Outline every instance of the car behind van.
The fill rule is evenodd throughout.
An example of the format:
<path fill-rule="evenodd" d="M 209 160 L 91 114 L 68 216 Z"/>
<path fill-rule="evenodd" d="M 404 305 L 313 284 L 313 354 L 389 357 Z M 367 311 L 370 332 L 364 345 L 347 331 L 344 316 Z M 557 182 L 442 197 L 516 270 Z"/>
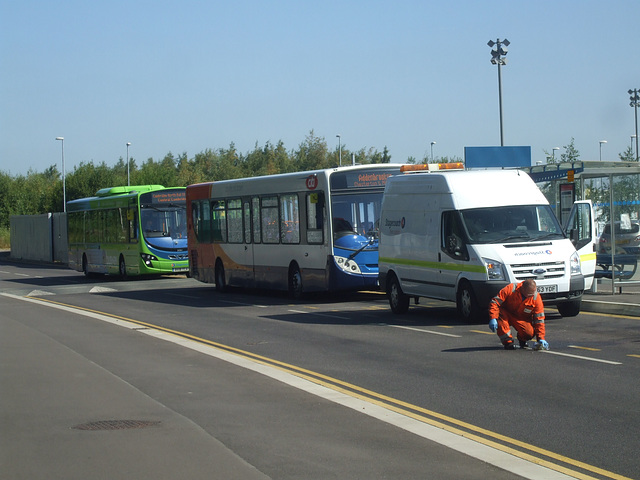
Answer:
<path fill-rule="evenodd" d="M 381 210 L 379 254 L 380 285 L 388 296 L 393 313 L 405 313 L 408 309 L 411 298 L 425 297 L 456 302 L 459 313 L 465 320 L 476 321 L 486 318 L 489 302 L 505 284 L 520 282 L 529 278 L 534 279 L 546 305 L 554 304 L 562 316 L 574 316 L 579 314 L 585 283 L 579 254 L 559 223 L 547 200 L 526 172 L 517 170 L 441 171 L 419 170 L 420 166 L 405 166 L 402 173 L 387 179 Z"/>

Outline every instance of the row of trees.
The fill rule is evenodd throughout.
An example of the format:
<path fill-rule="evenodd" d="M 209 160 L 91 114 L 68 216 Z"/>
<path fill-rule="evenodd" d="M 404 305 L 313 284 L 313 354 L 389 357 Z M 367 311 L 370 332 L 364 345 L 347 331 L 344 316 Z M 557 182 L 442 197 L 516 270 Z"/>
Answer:
<path fill-rule="evenodd" d="M 215 150 L 208 149 L 189 158 L 186 152 L 176 157 L 170 152 L 160 162 L 150 158 L 138 166 L 134 159 L 129 160 L 130 185 L 157 184 L 168 186 L 184 186 L 202 182 L 328 168 L 338 165 L 340 155 L 336 148 L 330 150 L 325 139 L 317 136 L 311 131 L 296 150 L 287 151 L 281 140 L 275 145 L 268 141 L 262 148 L 256 144 L 253 150 L 245 154 L 238 151 L 233 143 L 228 147 Z M 12 176 L 0 171 L 0 229 L 9 227 L 10 215 L 26 215 L 63 211 L 63 178 L 57 166 L 53 165 L 41 173 L 31 171 L 25 176 Z M 104 162 L 97 164 L 93 162 L 81 163 L 65 175 L 66 201 L 92 196 L 100 189 L 111 186 L 127 185 L 127 162 L 121 158 L 115 165 L 109 166 Z M 351 164 L 353 154 L 357 164 L 390 163 L 391 157 L 386 147 L 380 152 L 372 148 L 352 152 L 342 145 L 342 165 Z"/>
<path fill-rule="evenodd" d="M 130 183 L 134 185 L 149 184 L 161 184 L 167 186 L 184 186 L 202 182 L 328 168 L 339 165 L 339 153 L 337 149 L 329 149 L 325 138 L 316 136 L 312 130 L 296 150 L 287 151 L 281 140 L 275 145 L 268 141 L 262 148 L 256 144 L 253 150 L 245 154 L 238 152 L 234 144 L 217 150 L 208 149 L 189 158 L 186 152 L 176 157 L 169 152 L 160 162 L 150 158 L 139 166 L 133 158 L 129 160 Z M 37 214 L 63 211 L 63 183 L 61 173 L 55 164 L 41 173 L 31 171 L 25 176 L 12 176 L 0 171 L 0 229 L 8 229 L 11 215 Z M 67 172 L 65 180 L 67 200 L 93 196 L 97 190 L 110 186 L 127 185 L 127 163 L 121 158 L 115 165 L 109 166 L 104 162 L 97 164 L 93 162 L 81 163 L 71 172 Z M 342 164 L 351 164 L 353 155 L 357 164 L 390 163 L 391 157 L 386 147 L 380 152 L 373 148 L 351 151 L 342 145 Z M 572 139 L 556 162 L 577 162 L 579 154 Z M 619 157 L 624 161 L 634 161 L 633 153 L 630 149 Z M 440 157 L 437 162 L 462 162 L 460 158 Z M 417 163 L 412 156 L 406 162 Z M 422 158 L 422 162 L 427 162 L 428 158 Z"/>

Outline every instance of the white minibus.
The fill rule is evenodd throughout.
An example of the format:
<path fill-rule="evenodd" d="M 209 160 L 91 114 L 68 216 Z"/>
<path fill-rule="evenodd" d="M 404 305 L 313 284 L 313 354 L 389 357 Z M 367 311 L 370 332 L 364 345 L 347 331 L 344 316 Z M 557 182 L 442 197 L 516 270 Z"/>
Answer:
<path fill-rule="evenodd" d="M 584 289 L 590 287 L 594 272 L 583 272 L 579 253 L 559 223 L 547 200 L 526 172 L 518 170 L 464 170 L 462 164 L 442 164 L 451 170 L 442 171 L 435 165 L 409 165 L 402 167 L 403 173 L 387 179 L 381 210 L 379 252 L 379 271 L 381 288 L 387 293 L 392 311 L 401 314 L 408 310 L 411 298 L 425 297 L 456 302 L 459 313 L 466 321 L 485 319 L 489 302 L 503 286 L 530 278 L 534 279 L 546 305 L 556 305 L 562 316 L 574 316 L 579 313 Z M 588 236 L 592 234 L 591 228 L 571 231 Z M 589 240 L 580 242 L 588 248 L 593 248 Z M 585 275 L 589 280 L 585 286 Z"/>

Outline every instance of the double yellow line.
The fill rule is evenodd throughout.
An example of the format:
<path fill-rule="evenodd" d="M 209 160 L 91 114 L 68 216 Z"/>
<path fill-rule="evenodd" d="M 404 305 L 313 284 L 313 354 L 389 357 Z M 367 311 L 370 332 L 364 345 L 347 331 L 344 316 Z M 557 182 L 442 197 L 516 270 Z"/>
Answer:
<path fill-rule="evenodd" d="M 582 472 L 589 472 L 607 478 L 618 480 L 634 480 L 628 477 L 593 466 L 547 450 L 436 412 L 358 386 L 323 374 L 293 365 L 179 331 L 137 320 L 84 307 L 66 304 L 43 298 L 27 297 L 39 301 L 88 312 L 146 327 L 152 329 L 197 342 L 279 370 L 332 390 L 361 400 L 471 440 L 527 461 L 581 480 L 595 480 L 596 478 Z"/>

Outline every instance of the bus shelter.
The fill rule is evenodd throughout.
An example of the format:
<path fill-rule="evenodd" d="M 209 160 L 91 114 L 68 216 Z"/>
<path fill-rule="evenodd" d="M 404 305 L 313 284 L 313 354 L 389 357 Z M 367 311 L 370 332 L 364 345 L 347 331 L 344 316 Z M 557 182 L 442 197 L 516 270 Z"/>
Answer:
<path fill-rule="evenodd" d="M 611 162 L 586 161 L 578 162 L 538 165 L 526 169 L 553 207 L 558 218 L 564 223 L 575 200 L 590 200 L 593 205 L 593 211 L 596 225 L 596 269 L 593 290 L 611 288 L 612 295 L 621 290 L 626 285 L 640 285 L 640 270 L 638 266 L 640 259 L 640 164 L 636 162 Z"/>

